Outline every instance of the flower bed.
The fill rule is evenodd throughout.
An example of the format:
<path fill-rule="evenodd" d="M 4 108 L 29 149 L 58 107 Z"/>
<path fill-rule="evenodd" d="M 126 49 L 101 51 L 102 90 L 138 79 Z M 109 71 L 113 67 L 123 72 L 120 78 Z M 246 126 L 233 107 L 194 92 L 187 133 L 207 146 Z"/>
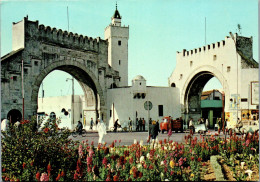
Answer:
<path fill-rule="evenodd" d="M 229 137 L 221 138 L 217 135 L 212 135 L 208 137 L 201 136 L 198 138 L 190 135 L 186 136 L 183 144 L 167 140 L 161 141 L 147 141 L 146 146 L 141 140 L 139 144 L 136 140 L 131 146 L 121 146 L 121 141 L 115 141 L 111 144 L 100 145 L 95 149 L 93 142 L 89 143 L 85 141 L 81 143 L 72 141 L 68 139 L 69 131 L 59 132 L 55 121 L 49 121 L 45 126 L 42 133 L 33 131 L 33 122 L 27 122 L 23 124 L 19 131 L 10 136 L 4 134 L 5 136 L 2 141 L 2 164 L 3 180 L 30 181 L 71 181 L 76 180 L 85 181 L 89 180 L 108 181 L 161 181 L 159 180 L 184 181 L 214 180 L 214 174 L 212 170 L 208 171 L 205 167 L 210 166 L 209 160 L 212 155 L 221 154 L 224 159 L 232 164 L 232 159 L 250 161 L 249 158 L 254 162 L 254 166 L 249 162 L 245 164 L 243 174 L 250 169 L 258 168 L 258 158 L 256 154 L 258 150 L 258 133 L 240 138 L 231 134 Z M 237 175 L 236 167 L 234 166 L 234 173 Z M 255 179 L 253 174 L 250 179 Z M 249 175 L 245 178 L 240 179 L 249 179 Z"/>

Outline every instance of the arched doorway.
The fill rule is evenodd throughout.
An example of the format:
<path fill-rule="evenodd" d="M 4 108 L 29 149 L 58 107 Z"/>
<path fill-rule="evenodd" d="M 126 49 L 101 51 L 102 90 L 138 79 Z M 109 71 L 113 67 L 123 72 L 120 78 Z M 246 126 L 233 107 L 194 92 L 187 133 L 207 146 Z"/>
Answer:
<path fill-rule="evenodd" d="M 189 81 L 185 89 L 184 95 L 183 100 L 184 98 L 184 114 L 186 119 L 191 118 L 193 118 L 196 122 L 199 118 L 210 119 L 210 127 L 213 128 L 217 118 L 221 118 L 220 117 L 224 119 L 224 111 L 225 101 L 224 99 L 223 101 L 225 89 L 227 92 L 227 88 L 223 89 L 223 86 L 220 91 L 212 87 L 212 89 L 207 91 L 209 93 L 205 93 L 205 95 L 213 95 L 214 99 L 209 97 L 206 101 L 202 94 L 205 86 L 212 78 L 217 78 L 216 81 L 217 79 L 222 86 L 223 84 L 219 78 L 216 77 L 216 75 L 209 71 L 201 71 L 194 74 Z M 214 96 L 215 93 L 217 93 L 217 96 Z"/>
<path fill-rule="evenodd" d="M 10 123 L 15 123 L 17 121 L 21 121 L 22 119 L 22 115 L 20 111 L 16 109 L 13 109 L 9 111 L 7 115 L 7 119 L 10 121 L 12 122 Z"/>

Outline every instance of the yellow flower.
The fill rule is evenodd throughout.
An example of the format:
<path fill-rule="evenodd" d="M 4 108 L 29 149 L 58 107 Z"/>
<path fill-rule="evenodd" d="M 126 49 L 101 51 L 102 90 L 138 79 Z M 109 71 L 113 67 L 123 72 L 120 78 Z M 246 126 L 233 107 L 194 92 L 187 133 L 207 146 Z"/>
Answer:
<path fill-rule="evenodd" d="M 171 160 L 170 163 L 170 167 L 173 168 L 174 168 L 175 164 L 173 160 Z"/>
<path fill-rule="evenodd" d="M 132 169 L 130 171 L 130 175 L 133 174 Z"/>
<path fill-rule="evenodd" d="M 192 179 L 194 176 L 193 172 L 191 175 Z"/>
<path fill-rule="evenodd" d="M 181 175 L 181 171 L 179 171 L 178 170 L 177 175 Z"/>

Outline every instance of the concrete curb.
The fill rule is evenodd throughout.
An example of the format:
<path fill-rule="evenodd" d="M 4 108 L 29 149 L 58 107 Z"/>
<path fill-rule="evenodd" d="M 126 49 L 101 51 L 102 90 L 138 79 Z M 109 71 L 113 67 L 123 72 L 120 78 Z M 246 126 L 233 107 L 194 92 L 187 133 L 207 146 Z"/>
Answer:
<path fill-rule="evenodd" d="M 210 163 L 214 171 L 216 177 L 216 181 L 226 181 L 224 177 L 224 174 L 222 173 L 222 169 L 219 163 L 218 164 L 218 159 L 221 157 L 217 155 L 215 156 L 211 156 L 210 159 Z"/>

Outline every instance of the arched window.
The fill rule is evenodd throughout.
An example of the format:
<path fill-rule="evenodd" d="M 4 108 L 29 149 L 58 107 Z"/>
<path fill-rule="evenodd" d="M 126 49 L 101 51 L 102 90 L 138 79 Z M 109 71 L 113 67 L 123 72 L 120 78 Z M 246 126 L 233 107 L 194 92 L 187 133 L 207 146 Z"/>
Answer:
<path fill-rule="evenodd" d="M 171 87 L 176 87 L 175 83 L 171 83 Z"/>

